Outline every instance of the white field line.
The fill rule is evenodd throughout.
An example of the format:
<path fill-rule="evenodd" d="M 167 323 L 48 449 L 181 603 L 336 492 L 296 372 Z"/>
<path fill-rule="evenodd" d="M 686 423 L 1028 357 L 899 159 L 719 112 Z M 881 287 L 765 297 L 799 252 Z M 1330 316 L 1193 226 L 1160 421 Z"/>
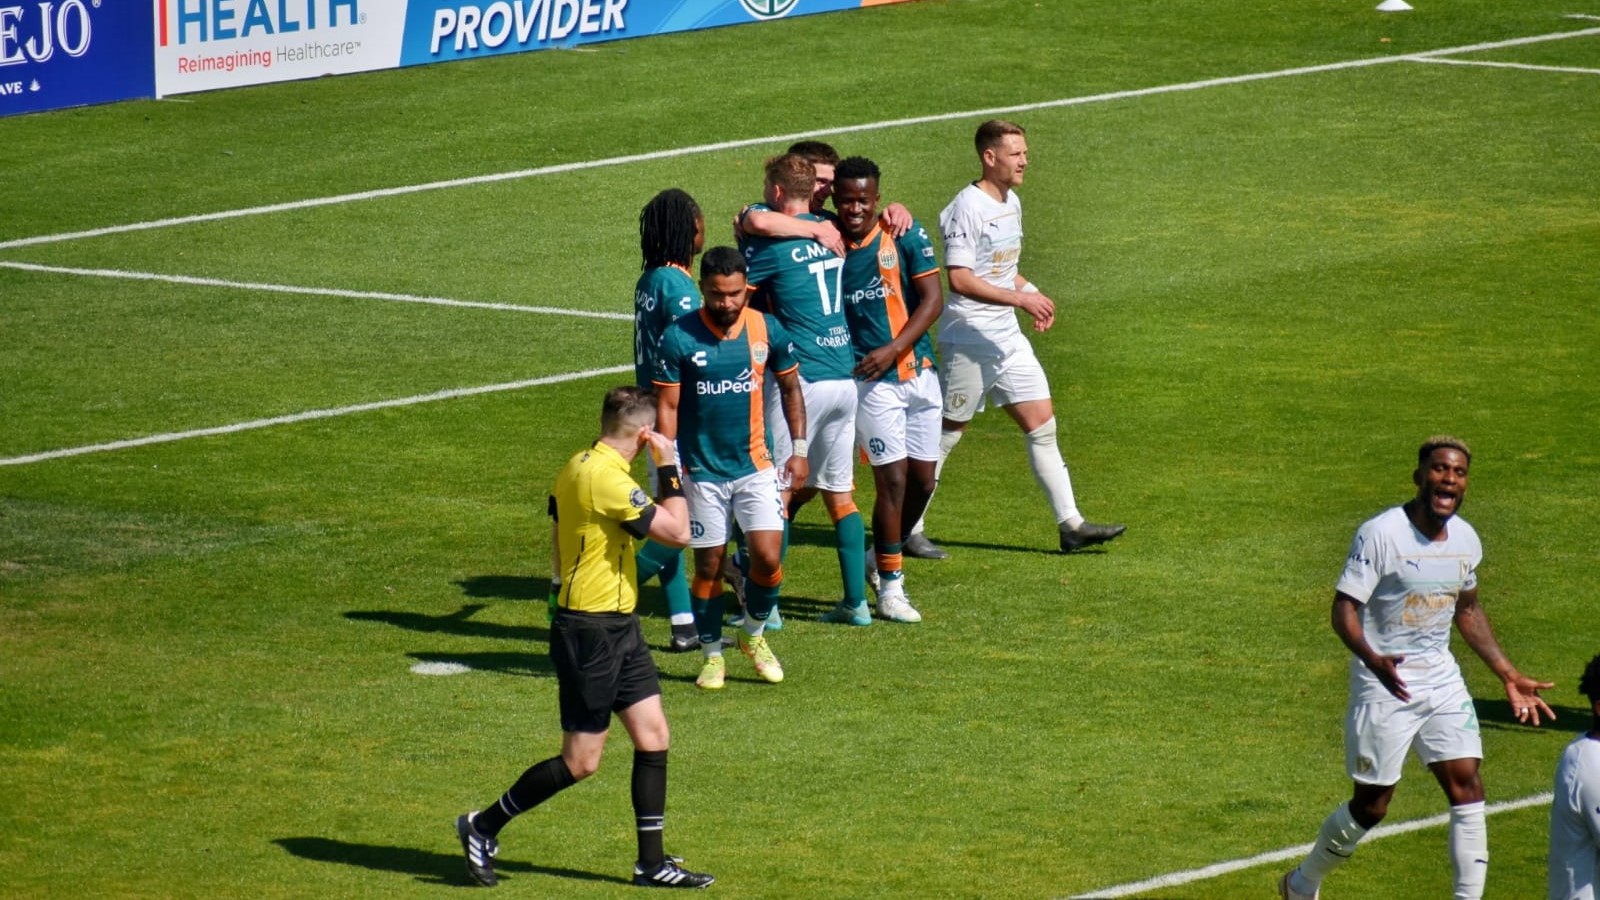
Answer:
<path fill-rule="evenodd" d="M 1256 856 L 1214 864 L 1202 868 L 1172 873 L 1137 882 L 1110 887 L 1075 896 L 1070 900 L 1092 900 L 1127 897 L 1162 888 L 1169 888 L 1209 879 L 1240 870 L 1268 864 L 1285 862 L 1302 858 L 1313 848 L 1311 843 L 1266 852 Z M 1363 843 L 1383 838 L 1448 824 L 1448 813 L 1426 818 L 1379 826 L 1363 837 Z M 1527 797 L 1488 805 L 1485 811 L 1488 815 L 1550 804 L 1554 794 L 1547 792 Z"/>
<path fill-rule="evenodd" d="M 1600 15 L 1575 13 L 1565 15 L 1564 18 L 1571 19 L 1600 21 Z"/>
<path fill-rule="evenodd" d="M 633 365 L 625 365 L 556 375 L 507 383 L 446 390 L 428 394 L 304 412 L 182 432 L 165 433 L 106 443 L 54 450 L 10 458 L 0 458 L 0 466 L 22 465 L 61 458 L 137 447 L 201 437 L 230 434 L 273 426 L 341 416 L 349 414 L 528 388 L 612 374 L 632 373 Z"/>
<path fill-rule="evenodd" d="M 306 209 L 432 191 L 668 159 L 760 145 L 788 143 L 801 138 L 843 135 L 963 119 L 983 119 L 1029 111 L 1059 108 L 1243 84 L 1258 81 L 1345 70 L 1434 57 L 1484 51 L 1557 40 L 1600 35 L 1600 28 L 1588 28 L 1391 56 L 1367 58 L 1144 88 L 1000 107 L 935 114 L 714 143 L 416 184 L 238 209 L 125 224 L 81 231 L 29 237 L 0 242 L 0 250 L 61 242 L 196 223 Z"/>
<path fill-rule="evenodd" d="M 1514 69 L 1533 71 L 1600 75 L 1600 69 L 1542 65 L 1492 61 L 1464 60 L 1438 57 L 1432 58 L 1418 59 L 1414 62 L 1422 63 Z"/>
<path fill-rule="evenodd" d="M 625 321 L 632 321 L 632 314 L 559 308 L 530 306 L 493 302 L 459 300 L 447 298 L 396 293 L 235 281 L 203 277 L 164 274 L 112 269 L 89 269 L 0 261 L 0 267 L 39 273 L 161 282 L 173 284 L 297 295 L 325 296 L 353 299 L 367 299 L 515 312 L 570 316 Z"/>

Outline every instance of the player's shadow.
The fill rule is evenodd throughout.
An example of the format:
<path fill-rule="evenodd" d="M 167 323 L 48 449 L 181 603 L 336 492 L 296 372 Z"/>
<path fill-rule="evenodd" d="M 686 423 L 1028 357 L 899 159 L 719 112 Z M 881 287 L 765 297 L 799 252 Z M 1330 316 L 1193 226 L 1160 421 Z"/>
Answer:
<path fill-rule="evenodd" d="M 319 837 L 288 837 L 272 841 L 293 856 L 312 861 L 355 866 L 371 870 L 393 872 L 410 875 L 420 882 L 441 885 L 465 885 L 474 884 L 465 871 L 463 855 L 456 853 L 441 853 L 413 848 L 356 843 Z M 631 884 L 629 880 L 616 876 L 550 866 L 541 866 L 509 860 L 498 855 L 495 860 L 495 870 L 506 883 L 515 880 L 506 873 L 526 873 L 604 883 Z"/>
<path fill-rule="evenodd" d="M 475 671 L 494 672 L 515 676 L 532 677 L 553 677 L 556 673 L 547 653 L 540 644 L 526 652 L 411 652 L 406 655 L 421 662 L 444 663 L 459 663 Z"/>
<path fill-rule="evenodd" d="M 548 630 L 541 626 L 523 626 L 477 621 L 472 617 L 487 606 L 480 604 L 465 604 L 457 611 L 442 615 L 433 615 L 401 610 L 364 610 L 348 611 L 343 614 L 347 619 L 379 622 L 414 631 L 432 634 L 450 634 L 466 637 L 523 641 L 542 641 L 548 638 Z"/>
<path fill-rule="evenodd" d="M 1533 730 L 1532 726 L 1518 721 L 1511 708 L 1509 701 L 1503 698 L 1473 699 L 1481 728 L 1497 730 Z M 1549 704 L 1557 717 L 1552 723 L 1542 716 L 1539 728 L 1575 732 L 1586 732 L 1592 723 L 1593 716 L 1589 708 Z"/>

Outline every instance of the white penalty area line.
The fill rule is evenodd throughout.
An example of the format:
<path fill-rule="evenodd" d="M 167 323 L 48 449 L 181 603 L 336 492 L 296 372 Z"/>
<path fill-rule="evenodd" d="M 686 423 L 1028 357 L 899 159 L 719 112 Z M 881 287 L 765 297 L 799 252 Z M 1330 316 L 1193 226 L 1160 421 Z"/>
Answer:
<path fill-rule="evenodd" d="M 0 260 L 0 267 L 36 273 L 159 282 L 179 285 L 213 287 L 235 290 L 301 295 L 390 301 L 452 307 L 630 321 L 634 318 L 629 314 L 572 309 L 530 306 L 494 302 L 472 301 L 397 293 L 236 281 L 212 278 L 110 269 L 94 269 L 44 265 Z"/>
<path fill-rule="evenodd" d="M 21 465 L 87 454 L 133 448 L 194 438 L 230 434 L 275 426 L 335 417 L 357 413 L 529 388 L 633 371 L 632 364 L 563 374 L 500 384 L 445 390 L 428 394 L 304 412 L 182 432 L 165 433 L 106 443 L 54 450 L 10 458 L 0 458 L 0 466 Z"/>
<path fill-rule="evenodd" d="M 238 209 L 125 224 L 94 229 L 0 241 L 0 250 L 71 241 L 145 230 L 307 209 L 444 189 L 464 187 L 668 159 L 755 146 L 786 143 L 803 138 L 853 134 L 962 119 L 985 119 L 997 116 L 1244 84 L 1251 82 L 1338 71 L 1559 40 L 1600 35 L 1600 28 L 1588 28 L 1398 55 L 1367 58 L 1144 88 L 1015 105 L 911 117 L 735 140 L 489 174 Z"/>
<path fill-rule="evenodd" d="M 1237 860 L 1214 864 L 1206 867 L 1163 875 L 1143 881 L 1110 887 L 1075 896 L 1070 900 L 1095 900 L 1127 897 L 1158 889 L 1175 887 L 1216 877 L 1244 869 L 1303 858 L 1314 846 L 1308 843 Z M 1364 843 L 1383 838 L 1446 825 L 1450 818 L 1448 813 L 1391 825 L 1379 825 L 1362 838 Z M 1553 798 L 1553 793 L 1547 792 L 1527 797 L 1488 805 L 1484 813 L 1488 815 L 1550 804 Z"/>
<path fill-rule="evenodd" d="M 1433 58 L 1419 58 L 1414 61 L 1419 63 L 1514 69 L 1532 71 L 1600 75 L 1600 69 L 1544 65 L 1478 60 L 1466 60 L 1438 57 Z"/>

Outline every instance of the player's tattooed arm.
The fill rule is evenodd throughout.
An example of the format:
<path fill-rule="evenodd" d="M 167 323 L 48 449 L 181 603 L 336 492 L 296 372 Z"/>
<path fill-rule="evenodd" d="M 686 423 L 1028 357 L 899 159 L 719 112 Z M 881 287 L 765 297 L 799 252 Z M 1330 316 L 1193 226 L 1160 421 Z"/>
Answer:
<path fill-rule="evenodd" d="M 797 365 L 784 372 L 774 374 L 778 384 L 783 413 L 791 435 L 803 436 L 807 434 L 806 410 Z M 791 484 L 797 486 L 804 485 L 809 473 L 809 462 L 805 457 L 791 455 L 785 467 Z"/>
<path fill-rule="evenodd" d="M 1507 657 L 1498 643 L 1486 613 L 1479 601 L 1477 588 L 1460 592 L 1456 604 L 1455 623 L 1463 639 L 1503 683 L 1512 712 L 1519 721 L 1538 726 L 1543 718 L 1554 720 L 1555 714 L 1538 692 L 1555 686 L 1553 682 L 1542 682 L 1521 674 Z"/>
<path fill-rule="evenodd" d="M 1379 680 L 1390 693 L 1401 701 L 1408 701 L 1411 697 L 1398 673 L 1398 665 L 1404 660 L 1404 656 L 1389 656 L 1378 654 L 1365 639 L 1361 615 L 1361 604 L 1354 598 L 1336 591 L 1331 614 L 1333 629 L 1347 647 Z"/>

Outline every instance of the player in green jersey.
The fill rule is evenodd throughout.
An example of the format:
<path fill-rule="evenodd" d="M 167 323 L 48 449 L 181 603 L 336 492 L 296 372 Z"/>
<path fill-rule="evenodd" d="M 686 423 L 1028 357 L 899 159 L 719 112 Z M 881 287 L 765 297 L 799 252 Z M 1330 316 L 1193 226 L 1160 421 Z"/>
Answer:
<path fill-rule="evenodd" d="M 701 262 L 702 310 L 673 322 L 663 338 L 655 382 L 658 408 L 657 431 L 677 440 L 689 504 L 695 573 L 692 589 L 702 651 L 707 656 L 696 685 L 709 690 L 723 688 L 721 566 L 734 523 L 743 531 L 751 559 L 745 597 L 747 611 L 739 643 L 761 678 L 773 684 L 783 680 L 783 670 L 764 637 L 766 621 L 777 602 L 782 578 L 782 537 L 785 520 L 772 458 L 765 439 L 764 398 L 766 372 L 772 370 L 782 399 L 782 414 L 792 433 L 806 434 L 806 412 L 793 345 L 780 321 L 748 308 L 745 259 L 732 247 L 708 250 Z M 785 478 L 803 484 L 809 472 L 806 448 L 800 444 L 784 466 Z"/>
<path fill-rule="evenodd" d="M 662 335 L 673 320 L 700 309 L 701 298 L 690 269 L 704 245 L 705 229 L 703 215 L 691 195 L 673 187 L 659 192 L 641 210 L 639 226 L 643 271 L 635 287 L 635 378 L 638 387 L 651 389 Z M 672 652 L 690 651 L 699 645 L 682 550 L 646 540 L 637 553 L 638 579 L 640 583 L 658 575 L 667 602 L 672 634 L 667 648 Z M 655 469 L 651 464 L 652 489 Z"/>
<path fill-rule="evenodd" d="M 940 270 L 931 240 L 919 221 L 897 239 L 878 224 L 880 169 L 870 159 L 852 156 L 838 164 L 832 197 L 848 249 L 843 278 L 843 298 L 850 329 L 858 390 L 857 441 L 872 467 L 876 489 L 873 522 L 879 615 L 895 621 L 918 621 L 921 616 L 905 595 L 902 565 L 903 536 L 920 517 L 934 486 L 942 403 L 929 331 L 944 306 Z M 865 624 L 869 619 L 864 605 L 843 604 L 824 615 L 824 621 Z"/>

